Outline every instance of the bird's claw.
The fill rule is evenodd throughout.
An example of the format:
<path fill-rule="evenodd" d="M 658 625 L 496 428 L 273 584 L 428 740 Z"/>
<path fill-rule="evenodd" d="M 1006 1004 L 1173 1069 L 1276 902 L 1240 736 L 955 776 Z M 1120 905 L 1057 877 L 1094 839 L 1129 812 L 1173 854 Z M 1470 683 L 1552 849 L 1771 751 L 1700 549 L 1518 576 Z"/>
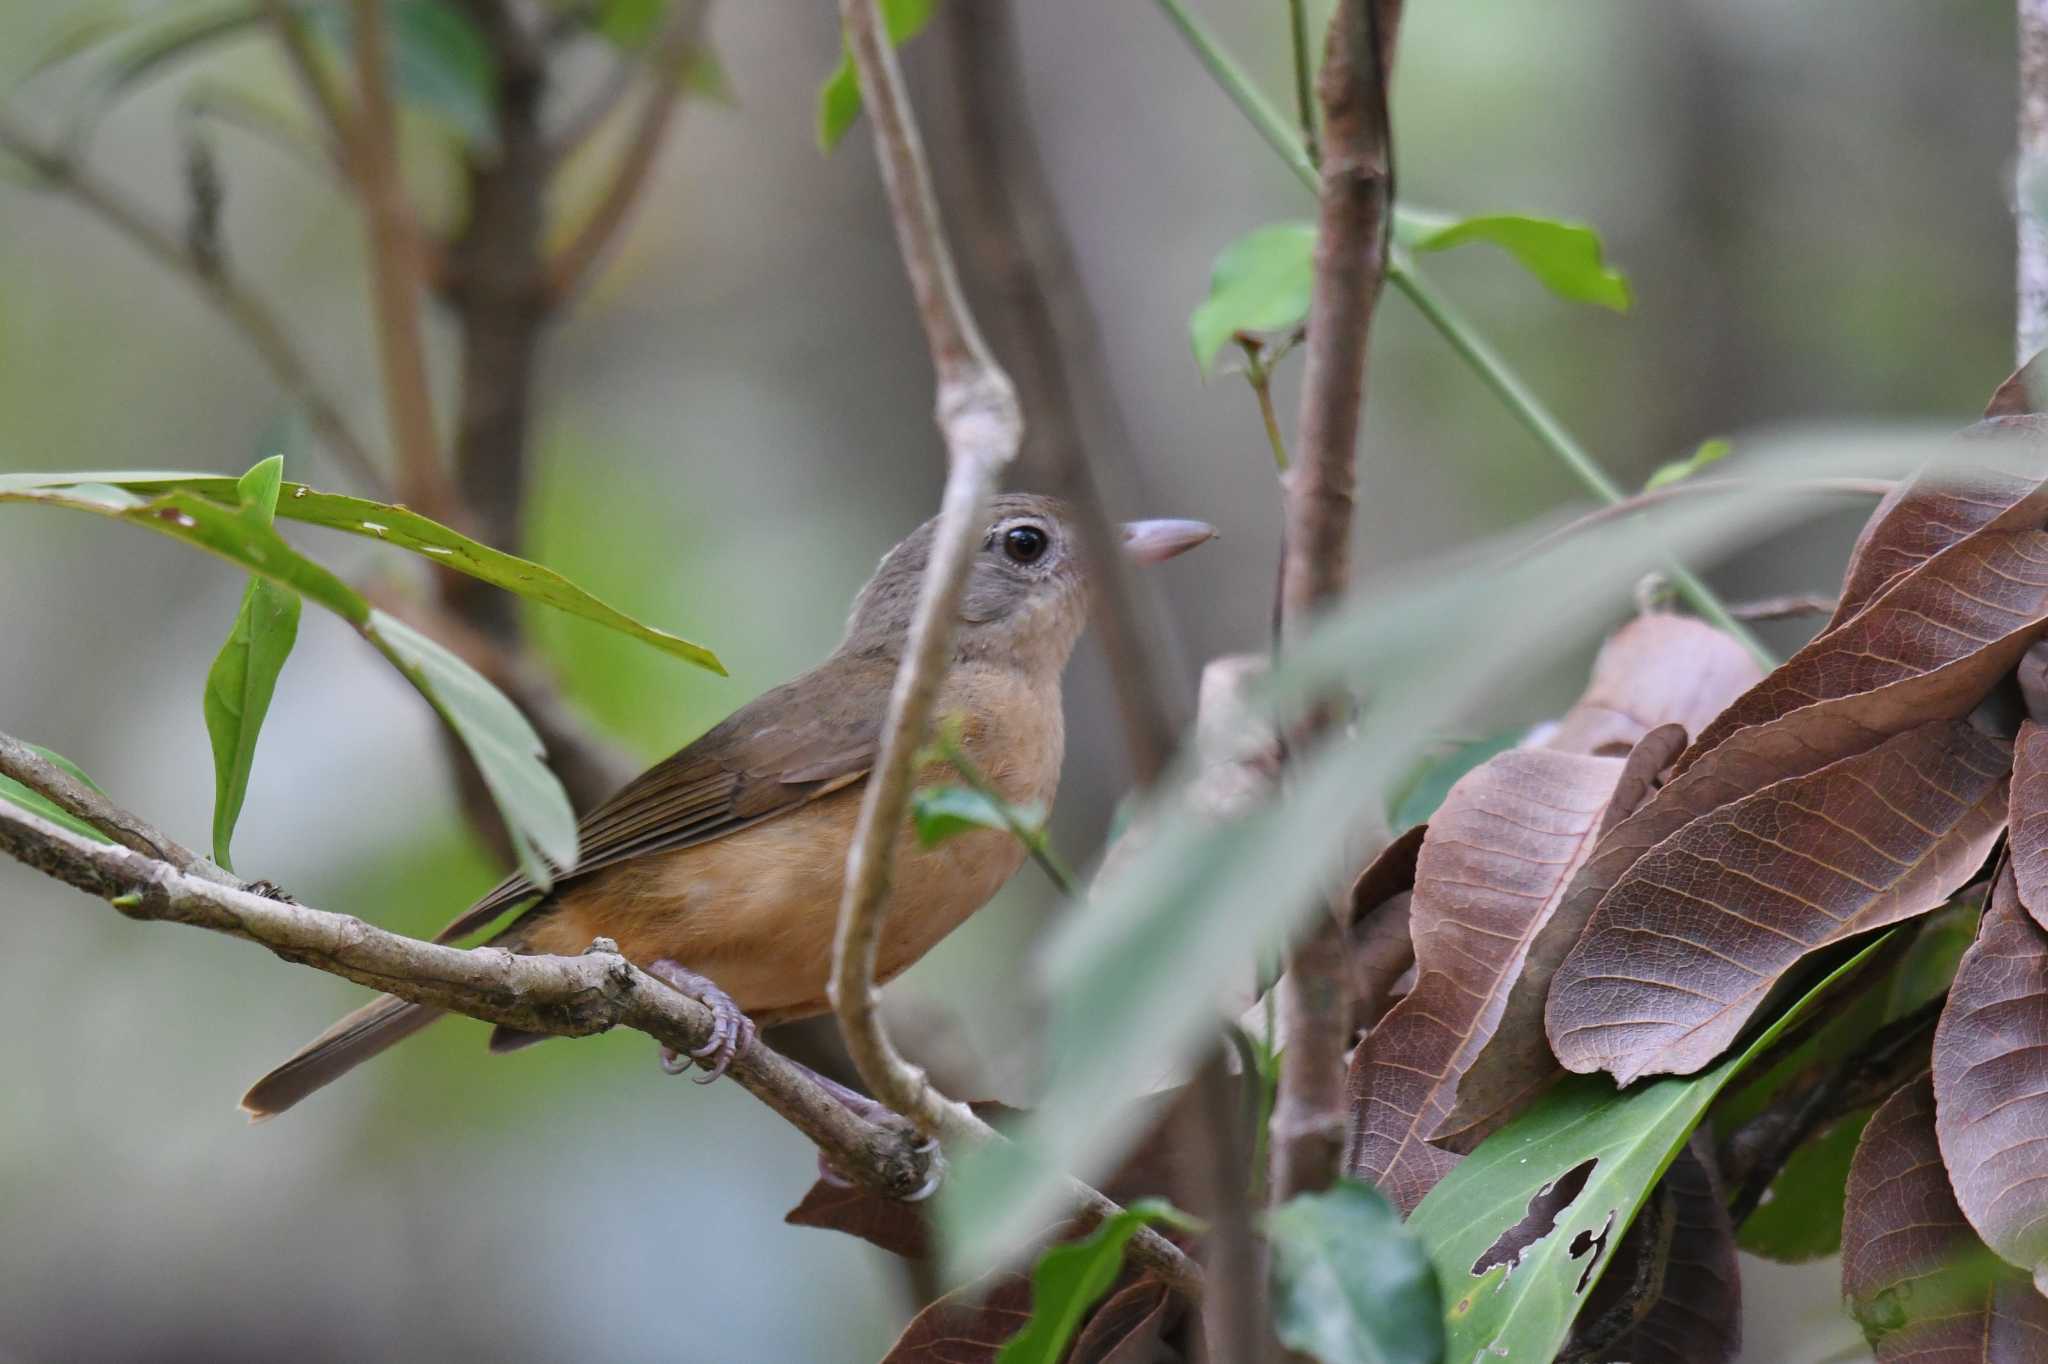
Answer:
<path fill-rule="evenodd" d="M 707 978 L 669 959 L 660 959 L 647 967 L 650 973 L 674 989 L 697 1000 L 711 1010 L 714 1020 L 712 1033 L 706 1044 L 685 1054 L 665 1046 L 660 1051 L 660 1065 L 667 1074 L 679 1074 L 696 1066 L 706 1071 L 696 1083 L 707 1084 L 724 1075 L 732 1062 L 752 1045 L 758 1032 L 755 1025 L 725 992 Z"/>

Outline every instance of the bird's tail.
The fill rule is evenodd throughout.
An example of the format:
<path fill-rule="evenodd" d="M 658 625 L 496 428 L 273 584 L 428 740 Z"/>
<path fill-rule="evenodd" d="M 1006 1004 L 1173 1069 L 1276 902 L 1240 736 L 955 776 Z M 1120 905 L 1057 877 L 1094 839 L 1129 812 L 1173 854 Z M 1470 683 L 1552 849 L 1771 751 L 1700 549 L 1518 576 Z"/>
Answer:
<path fill-rule="evenodd" d="M 384 995 L 344 1017 L 255 1084 L 241 1100 L 241 1107 L 254 1122 L 272 1117 L 443 1016 L 442 1010 Z"/>

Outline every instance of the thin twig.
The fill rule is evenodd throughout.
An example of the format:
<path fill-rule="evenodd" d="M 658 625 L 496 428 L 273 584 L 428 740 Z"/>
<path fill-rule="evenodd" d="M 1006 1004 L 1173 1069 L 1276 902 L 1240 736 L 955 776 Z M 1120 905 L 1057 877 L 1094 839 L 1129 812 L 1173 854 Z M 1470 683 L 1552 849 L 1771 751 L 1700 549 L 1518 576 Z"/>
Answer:
<path fill-rule="evenodd" d="M 395 107 L 389 80 L 389 44 L 383 0 L 354 0 L 354 34 L 359 111 L 349 146 L 352 175 L 358 186 L 367 230 L 378 352 L 391 437 L 399 458 L 399 486 L 406 501 L 417 510 L 444 523 L 458 522 L 459 503 L 439 452 L 420 317 L 419 297 L 425 274 L 419 240 L 400 174 Z"/>
<path fill-rule="evenodd" d="M 647 185 L 679 103 L 683 57 L 696 46 L 709 5 L 708 0 L 678 0 L 649 58 L 652 80 L 622 156 L 594 210 L 548 267 L 547 297 L 557 306 L 574 297 L 609 244 L 614 240 Z M 565 148 L 559 144 L 550 154 L 558 157 Z"/>
<path fill-rule="evenodd" d="M 322 66 L 303 23 L 287 0 L 263 0 L 262 7 L 301 93 L 327 131 L 327 148 L 345 174 L 352 174 L 355 127 L 343 93 L 335 86 Z"/>
<path fill-rule="evenodd" d="M 2024 364 L 2048 345 L 2048 221 L 2044 221 L 2044 192 L 2048 192 L 2048 0 L 2017 0 L 2017 21 L 2019 81 L 2018 152 L 2014 203 L 2018 242 L 2016 280 L 2017 308 L 2015 335 L 2016 363 Z"/>
<path fill-rule="evenodd" d="M 14 121 L 0 114 L 0 147 L 27 164 L 49 187 L 66 194 L 171 273 L 187 282 L 231 324 L 268 368 L 281 389 L 304 410 L 313 429 L 368 495 L 388 498 L 384 480 L 366 445 L 352 432 L 339 404 L 326 394 L 278 316 L 262 298 L 230 270 L 224 259 L 195 252 L 179 233 L 161 225 L 122 192 L 64 154 L 44 147 Z"/>
<path fill-rule="evenodd" d="M 0 851 L 33 869 L 108 901 L 131 919 L 189 924 L 257 943 L 281 957 L 409 1000 L 511 1027 L 563 1036 L 585 1036 L 621 1026 L 641 1031 L 678 1053 L 703 1047 L 715 1022 L 709 1008 L 649 977 L 601 941 L 580 957 L 526 956 L 492 948 L 456 949 L 391 934 L 353 917 L 286 902 L 191 875 L 130 849 L 93 842 L 30 814 L 0 803 Z M 758 1042 L 734 1059 L 727 1074 L 808 1136 L 842 1171 L 898 1199 L 915 1194 L 930 1183 L 932 1167 L 909 1126 L 872 1122 L 847 1108 L 809 1073 Z"/>
<path fill-rule="evenodd" d="M 1254 394 L 1277 471 L 1284 479 L 1290 467 L 1290 460 L 1284 437 L 1279 424 L 1271 390 L 1273 361 L 1267 356 L 1264 341 L 1240 332 L 1235 339 L 1245 355 L 1244 375 Z"/>
<path fill-rule="evenodd" d="M 1320 150 L 1316 106 L 1313 91 L 1312 60 L 1309 47 L 1309 32 L 1305 0 L 1288 0 L 1294 85 L 1302 145 L 1312 166 L 1320 164 Z"/>
<path fill-rule="evenodd" d="M 842 0 L 842 21 L 862 89 L 902 254 L 937 375 L 937 418 L 950 456 L 948 478 L 920 596 L 848 857 L 829 991 L 849 1051 L 874 1096 L 931 1135 L 975 1144 L 996 1137 L 965 1105 L 945 1098 L 897 1051 L 882 1025 L 874 976 L 896 842 L 907 811 L 915 758 L 925 736 L 951 647 L 951 633 L 985 506 L 998 475 L 1017 452 L 1023 426 L 1009 381 L 989 354 L 963 298 L 940 224 L 925 157 L 892 46 L 886 38 L 876 0 Z M 1132 1254 L 1191 1297 L 1199 1297 L 1201 1273 L 1176 1246 L 1148 1230 L 1132 1240 Z M 1069 1182 L 1085 1210 L 1098 1215 L 1115 1206 L 1094 1190 Z"/>
<path fill-rule="evenodd" d="M 1394 187 L 1386 86 L 1400 0 L 1343 0 L 1332 18 L 1319 82 L 1325 130 L 1315 268 L 1297 433 L 1298 459 L 1286 476 L 1286 550 L 1281 573 L 1282 620 L 1287 638 L 1298 638 L 1316 614 L 1347 589 L 1356 482 L 1355 452 L 1365 399 L 1369 331 L 1385 277 Z M 1346 1116 L 1344 1055 L 1352 1041 L 1347 904 L 1328 904 L 1304 939 L 1290 950 L 1278 997 L 1284 1048 L 1272 1129 L 1272 1190 L 1276 1201 L 1328 1187 L 1340 1168 Z"/>
<path fill-rule="evenodd" d="M 1807 593 L 1774 596 L 1730 605 L 1730 615 L 1747 622 L 1780 620 L 1809 615 L 1830 616 L 1838 606 L 1838 598 L 1822 594 Z"/>

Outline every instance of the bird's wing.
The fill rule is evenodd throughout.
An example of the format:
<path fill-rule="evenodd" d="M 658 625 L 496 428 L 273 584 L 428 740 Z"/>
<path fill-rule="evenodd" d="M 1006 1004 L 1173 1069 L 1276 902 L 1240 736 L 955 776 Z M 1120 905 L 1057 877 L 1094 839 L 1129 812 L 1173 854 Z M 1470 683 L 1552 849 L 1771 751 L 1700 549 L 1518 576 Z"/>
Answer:
<path fill-rule="evenodd" d="M 894 664 L 886 659 L 833 658 L 819 668 L 756 699 L 680 751 L 656 764 L 588 813 L 579 822 L 580 859 L 573 873 L 557 881 L 557 889 L 625 860 L 707 843 L 788 811 L 864 778 L 874 761 Z M 435 940 L 448 943 L 476 931 L 516 904 L 542 893 L 524 875 L 514 872 L 444 929 Z"/>

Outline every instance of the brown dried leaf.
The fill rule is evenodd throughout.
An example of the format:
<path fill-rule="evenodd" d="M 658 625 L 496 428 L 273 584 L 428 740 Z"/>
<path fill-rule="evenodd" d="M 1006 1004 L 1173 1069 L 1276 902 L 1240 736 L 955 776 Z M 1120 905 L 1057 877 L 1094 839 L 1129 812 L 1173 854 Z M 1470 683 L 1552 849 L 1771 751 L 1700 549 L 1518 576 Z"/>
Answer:
<path fill-rule="evenodd" d="M 1624 1085 L 1645 1074 L 1695 1072 L 1723 1050 L 1786 972 L 1810 951 L 1935 908 L 1976 871 L 2003 827 L 2011 749 L 1963 723 L 1937 720 L 1801 777 L 1774 783 L 1694 821 L 1638 859 L 1605 896 L 1551 984 L 1545 1025 L 1554 1055 L 1571 1071 L 1608 1070 Z"/>
<path fill-rule="evenodd" d="M 1897 485 L 1874 509 L 1851 552 L 1840 599 L 1825 629 L 1833 630 L 1907 573 L 1990 522 L 2034 490 L 2038 480 L 1981 467 L 1948 467 L 1926 471 Z"/>
<path fill-rule="evenodd" d="M 1943 551 L 1888 588 L 1857 615 L 1809 643 L 1722 713 L 1678 760 L 1681 775 L 1736 731 L 1825 706 L 1878 739 L 1929 720 L 1959 718 L 1973 710 L 2048 627 L 2048 534 L 2036 528 L 2048 510 L 2048 492 L 2038 488 L 1975 534 Z M 2016 528 L 2002 528 L 2012 518 L 2023 522 Z"/>
<path fill-rule="evenodd" d="M 784 1216 L 785 1224 L 840 1231 L 861 1238 L 884 1250 L 911 1260 L 923 1260 L 930 1251 L 930 1228 L 922 1206 L 885 1197 L 859 1185 L 841 1187 L 820 1179 L 807 1192 L 801 1202 Z"/>
<path fill-rule="evenodd" d="M 1974 945 L 1964 954 L 1935 1034 L 1932 1077 L 1937 1109 L 1936 1132 L 1957 1200 L 1977 1234 L 2006 1260 L 2031 1272 L 2037 1286 L 2048 1285 L 2048 1067 L 2041 1058 L 2048 1052 L 2048 934 L 2023 910 L 2010 863 L 1997 883 Z"/>
<path fill-rule="evenodd" d="M 1077 1338 L 1064 1364 L 1152 1364 L 1169 1355 L 1168 1338 L 1186 1314 L 1186 1304 L 1155 1277 L 1134 1280 L 1105 1301 L 1093 1314 Z"/>
<path fill-rule="evenodd" d="M 1532 938 L 1519 970 L 1510 982 L 1499 1022 L 1461 1078 L 1452 1110 L 1427 1137 L 1452 1151 L 1468 1152 L 1563 1073 L 1550 1051 L 1542 1024 L 1551 978 L 1581 934 L 1609 880 L 1589 895 L 1584 889 L 1594 865 L 1619 832 L 1634 823 L 1631 811 L 1651 796 L 1654 778 L 1685 745 L 1685 731 L 1674 723 L 1649 732 L 1625 762 L 1596 834 L 1593 856 L 1568 880 L 1564 897 Z"/>
<path fill-rule="evenodd" d="M 1698 733 L 1742 693 L 1761 679 L 1761 671 L 1749 651 L 1731 636 L 1695 618 L 1667 613 L 1639 615 L 1607 639 L 1594 663 L 1588 688 L 1545 741 L 1546 748 L 1604 756 L 1625 756 L 1648 732 L 1666 724 L 1679 724 L 1688 735 Z"/>
<path fill-rule="evenodd" d="M 1615 1258 L 1587 1298 L 1565 1357 L 1582 1364 L 1725 1364 L 1739 1352 L 1741 1337 L 1741 1300 L 1736 1240 L 1722 1188 L 1702 1137 L 1697 1136 L 1682 1150 L 1616 1250 Z M 1668 1219 L 1652 1214 L 1668 1197 Z M 1606 1342 L 1597 1346 L 1585 1342 L 1595 1335 Z M 1655 1292 L 1651 1301 L 1629 1301 Z M 1661 1277 L 1654 1272 L 1662 1255 Z"/>
<path fill-rule="evenodd" d="M 1977 1239 L 1958 1207 L 1943 1166 L 1935 1130 L 1936 1107 L 1931 1080 L 1923 1075 L 1887 1100 L 1870 1119 L 1850 1170 L 1843 1228 L 1843 1291 L 1881 1364 L 2028 1364 L 2048 1357 L 2048 1304 L 2023 1276 L 1996 1261 Z"/>
<path fill-rule="evenodd" d="M 1410 914 L 1418 975 L 1414 989 L 1390 1010 L 1354 1054 L 1350 1077 L 1351 1130 L 1346 1154 L 1351 1172 L 1380 1186 L 1405 1216 L 1454 1164 L 1457 1158 L 1426 1143 L 1427 1133 L 1448 1113 L 1459 1077 L 1497 1024 L 1505 995 L 1531 937 L 1554 907 L 1573 871 L 1592 846 L 1625 763 L 1618 758 L 1596 758 L 1539 749 L 1517 749 L 1498 755 L 1459 780 L 1433 818 L 1419 852 Z"/>
<path fill-rule="evenodd" d="M 1026 1325 L 1030 1316 L 1032 1292 L 1028 1276 L 999 1270 L 952 1291 L 926 1307 L 911 1321 L 880 1364 L 992 1364 L 1004 1343 Z"/>
<path fill-rule="evenodd" d="M 2040 926 L 2048 927 L 2048 728 L 2031 720 L 2022 723 L 2016 739 L 2010 815 L 2010 855 L 2019 902 Z"/>

